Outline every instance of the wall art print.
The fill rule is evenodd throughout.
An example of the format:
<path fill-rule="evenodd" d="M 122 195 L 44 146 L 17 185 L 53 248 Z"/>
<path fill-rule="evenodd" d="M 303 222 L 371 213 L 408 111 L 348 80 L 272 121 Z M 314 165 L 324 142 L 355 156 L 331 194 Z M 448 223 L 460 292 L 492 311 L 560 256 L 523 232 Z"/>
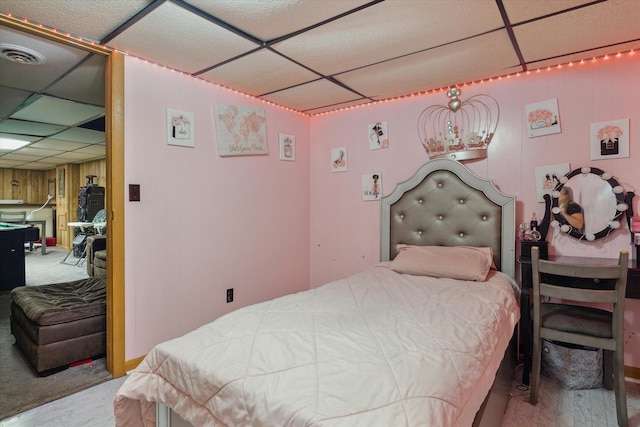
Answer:
<path fill-rule="evenodd" d="M 591 160 L 600 160 L 616 158 L 625 158 L 629 157 L 629 119 L 614 120 L 590 124 Z"/>
<path fill-rule="evenodd" d="M 181 111 L 169 108 L 167 108 L 167 144 L 188 147 L 195 147 L 194 130 L 194 114 L 190 112 Z"/>
<path fill-rule="evenodd" d="M 370 150 L 380 149 L 389 147 L 389 143 L 387 127 L 387 122 L 376 122 L 376 123 L 368 125 L 368 129 L 369 147 Z"/>
<path fill-rule="evenodd" d="M 526 120 L 528 131 L 528 135 L 530 138 L 553 134 L 560 133 L 561 129 L 557 99 L 550 99 L 541 102 L 525 105 L 526 115 Z"/>
<path fill-rule="evenodd" d="M 264 155 L 268 154 L 268 143 L 267 139 L 265 110 L 262 108 L 221 104 L 215 106 L 215 120 L 217 138 L 218 154 L 222 156 L 253 155 Z"/>
<path fill-rule="evenodd" d="M 382 196 L 382 178 L 380 173 L 362 174 L 362 186 L 363 200 L 366 201 L 379 200 Z"/>
<path fill-rule="evenodd" d="M 295 161 L 295 135 L 279 134 L 279 159 L 286 161 Z"/>
<path fill-rule="evenodd" d="M 564 163 L 562 164 L 558 164 L 536 167 L 535 170 L 535 177 L 537 196 L 537 202 L 544 202 L 544 194 L 551 194 L 556 186 L 560 182 L 560 178 L 570 172 L 570 163 Z"/>
<path fill-rule="evenodd" d="M 348 170 L 348 166 L 347 149 L 346 147 L 342 147 L 338 148 L 331 148 L 331 172 L 344 172 Z"/>

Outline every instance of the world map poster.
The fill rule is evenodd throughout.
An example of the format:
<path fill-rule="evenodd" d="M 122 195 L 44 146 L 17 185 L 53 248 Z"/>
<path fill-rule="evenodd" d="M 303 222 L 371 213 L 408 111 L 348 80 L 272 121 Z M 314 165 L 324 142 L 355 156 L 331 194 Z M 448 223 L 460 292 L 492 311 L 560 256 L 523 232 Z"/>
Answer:
<path fill-rule="evenodd" d="M 215 120 L 217 133 L 218 155 L 223 156 L 250 155 L 261 155 L 268 154 L 268 148 L 266 128 L 266 118 L 264 109 L 260 108 L 221 104 L 217 104 L 215 110 Z"/>

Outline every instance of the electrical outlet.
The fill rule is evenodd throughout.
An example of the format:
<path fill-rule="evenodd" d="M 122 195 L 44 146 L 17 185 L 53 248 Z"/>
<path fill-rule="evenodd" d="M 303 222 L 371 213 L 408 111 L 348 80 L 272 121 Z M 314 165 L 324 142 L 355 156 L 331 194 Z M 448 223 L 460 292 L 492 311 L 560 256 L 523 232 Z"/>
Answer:
<path fill-rule="evenodd" d="M 226 302 L 228 303 L 233 302 L 234 296 L 234 292 L 233 288 L 229 288 L 231 289 L 227 289 L 226 294 Z"/>

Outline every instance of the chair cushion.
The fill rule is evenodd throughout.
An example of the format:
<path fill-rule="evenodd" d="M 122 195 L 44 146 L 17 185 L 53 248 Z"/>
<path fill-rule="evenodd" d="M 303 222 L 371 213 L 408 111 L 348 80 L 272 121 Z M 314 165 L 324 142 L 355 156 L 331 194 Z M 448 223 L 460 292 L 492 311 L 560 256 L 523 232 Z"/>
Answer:
<path fill-rule="evenodd" d="M 540 306 L 542 315 L 541 326 L 567 332 L 579 333 L 604 338 L 612 338 L 612 313 L 604 310 L 588 307 L 560 304 L 544 303 Z"/>

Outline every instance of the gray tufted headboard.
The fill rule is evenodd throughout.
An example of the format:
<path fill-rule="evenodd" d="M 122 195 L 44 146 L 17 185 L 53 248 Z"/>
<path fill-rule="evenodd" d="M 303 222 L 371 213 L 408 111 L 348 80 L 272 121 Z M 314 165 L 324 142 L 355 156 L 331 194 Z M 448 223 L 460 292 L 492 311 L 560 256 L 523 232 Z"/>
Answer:
<path fill-rule="evenodd" d="M 467 246 L 492 247 L 494 254 L 494 260 L 498 269 L 515 278 L 515 197 L 506 195 L 498 190 L 491 181 L 477 176 L 459 162 L 447 159 L 437 159 L 424 164 L 410 179 L 398 184 L 392 193 L 382 198 L 381 205 L 381 262 L 393 259 L 397 253 L 396 245 L 400 243 L 425 246 Z"/>

